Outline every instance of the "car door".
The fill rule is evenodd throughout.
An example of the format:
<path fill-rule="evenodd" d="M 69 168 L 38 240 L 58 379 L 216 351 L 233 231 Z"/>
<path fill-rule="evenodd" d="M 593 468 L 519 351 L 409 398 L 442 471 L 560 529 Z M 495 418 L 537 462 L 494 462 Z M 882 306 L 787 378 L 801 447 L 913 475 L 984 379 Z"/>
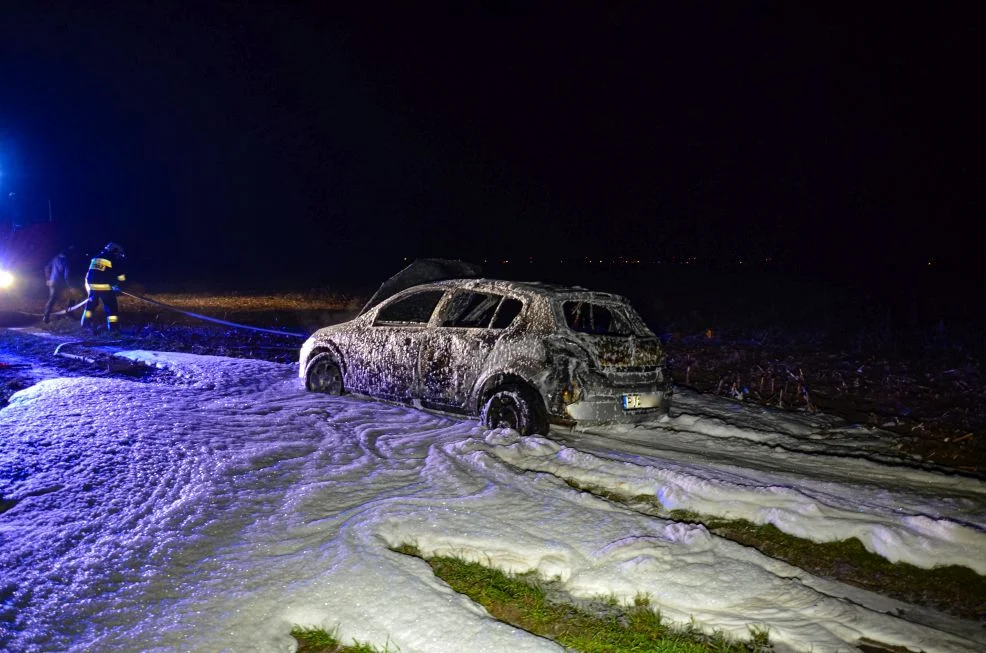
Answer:
<path fill-rule="evenodd" d="M 488 359 L 505 327 L 509 326 L 522 307 L 521 301 L 493 293 L 461 290 L 453 293 L 443 305 L 423 344 L 421 364 L 420 400 L 427 406 L 456 410 L 464 409 L 474 384 L 486 366 Z"/>
<path fill-rule="evenodd" d="M 445 293 L 443 289 L 421 289 L 399 294 L 382 305 L 377 311 L 371 324 L 358 343 L 353 343 L 354 354 L 351 376 L 355 382 L 353 389 L 368 395 L 397 401 L 408 402 L 416 395 L 420 352 L 432 313 Z"/>

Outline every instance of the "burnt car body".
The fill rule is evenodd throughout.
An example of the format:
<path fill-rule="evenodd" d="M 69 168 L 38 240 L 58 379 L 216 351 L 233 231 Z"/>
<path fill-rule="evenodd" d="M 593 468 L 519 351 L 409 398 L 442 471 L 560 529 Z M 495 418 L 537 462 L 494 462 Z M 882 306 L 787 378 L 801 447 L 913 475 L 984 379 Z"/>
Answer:
<path fill-rule="evenodd" d="M 405 289 L 399 282 L 374 298 L 354 320 L 317 330 L 301 348 L 299 373 L 309 390 L 339 394 L 346 391 L 433 410 L 479 417 L 489 428 L 511 427 L 523 435 L 547 432 L 549 423 L 568 425 L 642 421 L 668 412 L 672 389 L 661 344 L 625 299 L 612 294 L 544 284 L 483 279 L 452 279 L 420 284 Z"/>

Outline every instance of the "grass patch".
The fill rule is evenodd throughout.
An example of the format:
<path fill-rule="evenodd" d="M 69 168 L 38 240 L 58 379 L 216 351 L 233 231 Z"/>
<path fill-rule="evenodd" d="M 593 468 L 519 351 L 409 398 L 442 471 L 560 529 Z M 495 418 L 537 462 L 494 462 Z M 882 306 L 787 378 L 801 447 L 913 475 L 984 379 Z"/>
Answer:
<path fill-rule="evenodd" d="M 927 606 L 965 618 L 980 619 L 986 616 L 986 578 L 966 567 L 951 565 L 926 569 L 902 562 L 893 563 L 867 550 L 858 538 L 819 543 L 786 534 L 772 524 L 758 525 L 746 520 L 722 519 L 674 509 L 668 516 L 677 521 L 701 523 L 715 534 L 753 548 L 822 577 L 832 578 L 911 603 Z"/>
<path fill-rule="evenodd" d="M 749 641 L 738 641 L 720 632 L 706 634 L 693 627 L 682 629 L 665 624 L 660 614 L 651 607 L 646 596 L 637 597 L 634 606 L 622 606 L 614 600 L 601 600 L 596 610 L 549 598 L 545 586 L 550 583 L 532 573 L 512 575 L 478 564 L 451 557 L 424 557 L 414 546 L 405 545 L 395 550 L 401 553 L 421 558 L 431 566 L 435 574 L 456 591 L 464 594 L 484 607 L 494 618 L 537 635 L 553 640 L 573 651 L 588 653 L 627 653 L 645 651 L 657 653 L 694 653 L 714 651 L 718 653 L 746 653 L 771 650 L 766 629 L 752 627 Z"/>
<path fill-rule="evenodd" d="M 821 577 L 833 579 L 916 605 L 926 606 L 967 619 L 986 619 L 986 578 L 969 568 L 953 565 L 926 569 L 902 562 L 894 563 L 866 549 L 858 538 L 830 542 L 818 543 L 785 533 L 772 524 L 759 525 L 744 519 L 728 519 L 682 510 L 667 511 L 654 495 L 625 496 L 606 489 L 587 486 L 568 480 L 570 486 L 642 512 L 682 522 L 701 524 L 716 535 L 753 548 L 769 556 L 786 562 Z"/>
<path fill-rule="evenodd" d="M 357 642 L 351 645 L 343 645 L 338 642 L 337 631 L 329 632 L 319 628 L 312 628 L 294 627 L 291 634 L 298 643 L 298 653 L 393 653 L 389 647 L 382 649 Z"/>

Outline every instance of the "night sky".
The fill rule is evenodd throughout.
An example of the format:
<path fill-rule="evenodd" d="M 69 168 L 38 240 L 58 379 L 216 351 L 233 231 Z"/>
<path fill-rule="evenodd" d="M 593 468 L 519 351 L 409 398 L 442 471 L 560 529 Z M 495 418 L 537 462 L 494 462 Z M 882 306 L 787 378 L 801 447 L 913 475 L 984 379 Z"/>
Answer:
<path fill-rule="evenodd" d="M 983 242 L 973 236 L 984 217 L 983 178 L 982 24 L 972 7 L 927 5 L 920 10 L 895 6 L 681 3 L 689 6 L 642 9 L 638 3 L 531 11 L 519 3 L 487 3 L 472 8 L 379 4 L 345 12 L 304 4 L 121 3 L 94 10 L 86 3 L 0 10 L 0 203 L 10 191 L 49 199 L 64 237 L 89 249 L 117 239 L 148 281 L 221 277 L 329 285 L 335 277 L 394 271 L 405 257 L 440 256 L 474 260 L 576 257 L 763 259 L 804 271 L 913 272 L 932 262 L 981 290 Z"/>

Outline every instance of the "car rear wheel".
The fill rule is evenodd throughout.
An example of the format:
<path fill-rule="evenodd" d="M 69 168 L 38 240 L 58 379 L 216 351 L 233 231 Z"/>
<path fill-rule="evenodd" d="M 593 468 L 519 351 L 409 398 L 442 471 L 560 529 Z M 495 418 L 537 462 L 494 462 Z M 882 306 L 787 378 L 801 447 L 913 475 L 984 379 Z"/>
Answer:
<path fill-rule="evenodd" d="M 543 408 L 534 392 L 525 388 L 513 387 L 507 387 L 494 392 L 485 403 L 481 416 L 483 424 L 488 428 L 510 428 L 517 431 L 522 436 L 547 433 L 548 427 L 547 419 Z"/>
<path fill-rule="evenodd" d="M 321 353 L 312 358 L 307 365 L 305 377 L 307 390 L 334 395 L 342 395 L 343 385 L 341 371 L 334 357 L 328 353 Z"/>

